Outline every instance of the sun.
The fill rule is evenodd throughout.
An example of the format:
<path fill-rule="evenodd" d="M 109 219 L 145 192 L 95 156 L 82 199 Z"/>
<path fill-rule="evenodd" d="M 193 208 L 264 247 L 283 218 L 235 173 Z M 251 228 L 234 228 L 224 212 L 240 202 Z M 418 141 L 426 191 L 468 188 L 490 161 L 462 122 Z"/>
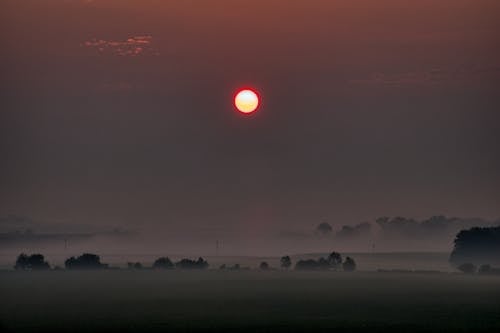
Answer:
<path fill-rule="evenodd" d="M 259 97 L 256 92 L 250 89 L 243 89 L 238 92 L 234 98 L 234 102 L 237 109 L 242 113 L 249 114 L 255 111 L 258 107 L 260 102 Z"/>

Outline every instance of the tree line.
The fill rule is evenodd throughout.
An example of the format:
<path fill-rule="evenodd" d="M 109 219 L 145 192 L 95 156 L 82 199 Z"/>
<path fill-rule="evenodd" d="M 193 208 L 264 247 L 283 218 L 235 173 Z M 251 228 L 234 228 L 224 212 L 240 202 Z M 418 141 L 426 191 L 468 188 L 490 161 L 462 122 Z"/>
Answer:
<path fill-rule="evenodd" d="M 332 237 L 339 239 L 373 238 L 374 234 L 373 226 L 376 226 L 378 237 L 390 239 L 394 238 L 423 239 L 446 239 L 457 233 L 461 230 L 469 229 L 475 227 L 491 227 L 500 226 L 500 219 L 494 220 L 486 220 L 478 218 L 467 218 L 449 217 L 437 215 L 424 220 L 417 220 L 400 216 L 392 217 L 380 217 L 370 222 L 364 222 L 353 226 L 349 225 L 342 225 L 339 230 L 334 230 L 333 226 L 327 222 L 323 222 L 317 225 L 315 231 L 316 235 Z"/>
<path fill-rule="evenodd" d="M 299 260 L 295 263 L 295 270 L 326 270 L 339 271 L 341 270 L 350 272 L 356 270 L 356 262 L 351 257 L 347 257 L 343 261 L 341 254 L 336 252 L 331 252 L 326 258 Z M 151 267 L 145 267 L 139 262 L 127 262 L 127 268 L 136 270 L 145 268 L 156 269 L 174 269 L 189 270 L 194 269 L 203 270 L 209 268 L 209 263 L 201 257 L 196 260 L 184 258 L 174 263 L 169 257 L 160 257 L 154 261 Z M 108 264 L 102 263 L 98 255 L 90 253 L 85 253 L 76 257 L 73 256 L 65 260 L 64 265 L 66 270 L 97 270 L 110 268 Z M 42 254 L 33 254 L 29 255 L 22 253 L 17 258 L 14 269 L 19 270 L 50 270 L 51 266 Z M 280 268 L 284 270 L 289 270 L 293 265 L 291 257 L 287 255 L 280 258 Z M 248 268 L 243 268 L 238 264 L 229 267 L 224 264 L 219 267 L 220 270 L 233 270 L 250 269 Z M 274 270 L 267 262 L 263 261 L 258 268 L 263 271 Z M 53 269 L 58 270 L 63 268 L 57 266 Z"/>
<path fill-rule="evenodd" d="M 93 270 L 106 269 L 110 268 L 108 264 L 104 263 L 101 263 L 100 256 L 90 253 L 85 253 L 79 256 L 66 259 L 64 265 L 67 270 Z M 198 260 L 192 260 L 186 258 L 174 263 L 167 257 L 157 258 L 151 267 L 153 269 L 171 269 L 175 268 L 184 269 L 206 269 L 209 265 L 207 261 L 200 257 Z M 51 267 L 42 254 L 35 254 L 29 255 L 22 253 L 18 257 L 14 266 L 14 269 L 19 270 L 49 270 Z M 141 269 L 143 268 L 142 264 L 138 262 L 134 263 L 129 262 L 127 265 L 129 269 Z M 62 269 L 57 266 L 53 269 Z"/>

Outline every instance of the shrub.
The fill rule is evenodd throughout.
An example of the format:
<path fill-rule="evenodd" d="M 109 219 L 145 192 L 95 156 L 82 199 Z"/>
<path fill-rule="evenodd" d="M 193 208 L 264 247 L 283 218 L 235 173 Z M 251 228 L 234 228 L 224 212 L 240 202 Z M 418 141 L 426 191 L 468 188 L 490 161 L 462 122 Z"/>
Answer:
<path fill-rule="evenodd" d="M 207 261 L 200 257 L 196 261 L 188 259 L 182 259 L 174 265 L 178 268 L 183 269 L 204 269 L 208 268 L 209 265 Z"/>
<path fill-rule="evenodd" d="M 470 263 L 465 263 L 458 266 L 458 269 L 464 273 L 468 274 L 472 274 L 476 272 L 476 267 L 474 264 Z"/>
<path fill-rule="evenodd" d="M 337 269 L 341 266 L 342 262 L 342 256 L 338 253 L 334 251 L 335 252 L 330 253 L 327 259 L 329 266 L 334 269 Z"/>
<path fill-rule="evenodd" d="M 280 260 L 281 267 L 285 269 L 289 269 L 290 266 L 291 268 L 292 263 L 291 258 L 288 256 L 282 256 Z"/>
<path fill-rule="evenodd" d="M 174 267 L 174 265 L 171 260 L 167 257 L 161 257 L 154 261 L 152 268 L 157 269 L 173 269 Z"/>
<path fill-rule="evenodd" d="M 267 262 L 261 262 L 259 267 L 261 271 L 262 270 L 266 271 L 270 268 Z"/>
<path fill-rule="evenodd" d="M 350 257 L 346 257 L 346 258 L 343 264 L 342 265 L 344 271 L 351 272 L 356 270 L 356 262 Z"/>
<path fill-rule="evenodd" d="M 141 269 L 143 268 L 142 264 L 139 262 L 134 262 L 136 263 L 130 262 L 128 262 L 127 265 L 129 269 L 137 269 L 135 270 Z"/>
<path fill-rule="evenodd" d="M 103 269 L 108 268 L 108 265 L 100 262 L 100 257 L 97 255 L 89 253 L 85 253 L 80 256 L 75 258 L 76 257 L 70 257 L 65 261 L 65 265 L 66 269 L 87 269 L 91 270 L 98 269 Z"/>
<path fill-rule="evenodd" d="M 44 256 L 40 254 L 33 254 L 29 256 L 23 253 L 18 256 L 14 268 L 17 270 L 46 270 L 51 268 L 48 262 L 44 260 Z"/>

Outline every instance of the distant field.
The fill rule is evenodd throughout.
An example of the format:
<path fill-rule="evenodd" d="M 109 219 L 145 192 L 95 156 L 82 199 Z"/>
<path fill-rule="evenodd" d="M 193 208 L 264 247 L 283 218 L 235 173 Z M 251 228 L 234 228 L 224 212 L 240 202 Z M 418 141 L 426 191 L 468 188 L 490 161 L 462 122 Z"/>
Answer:
<path fill-rule="evenodd" d="M 195 272 L 169 271 L 121 271 L 87 272 L 56 271 L 48 272 L 0 272 L 0 330 L 10 332 L 90 332 L 94 331 L 121 332 L 489 332 L 500 331 L 500 277 L 468 276 L 456 274 L 339 273 L 331 272 L 229 272 L 217 271 Z"/>

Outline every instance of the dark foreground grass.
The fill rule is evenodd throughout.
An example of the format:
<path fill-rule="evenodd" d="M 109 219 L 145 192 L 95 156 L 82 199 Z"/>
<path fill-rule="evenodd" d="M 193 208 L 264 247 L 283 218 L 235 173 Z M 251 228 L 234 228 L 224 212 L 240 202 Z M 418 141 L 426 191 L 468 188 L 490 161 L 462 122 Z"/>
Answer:
<path fill-rule="evenodd" d="M 119 332 L 496 332 L 500 332 L 500 278 L 446 274 L 346 273 L 250 272 L 108 271 L 94 272 L 0 272 L 0 330 L 8 332 L 91 332 L 96 331 Z"/>

